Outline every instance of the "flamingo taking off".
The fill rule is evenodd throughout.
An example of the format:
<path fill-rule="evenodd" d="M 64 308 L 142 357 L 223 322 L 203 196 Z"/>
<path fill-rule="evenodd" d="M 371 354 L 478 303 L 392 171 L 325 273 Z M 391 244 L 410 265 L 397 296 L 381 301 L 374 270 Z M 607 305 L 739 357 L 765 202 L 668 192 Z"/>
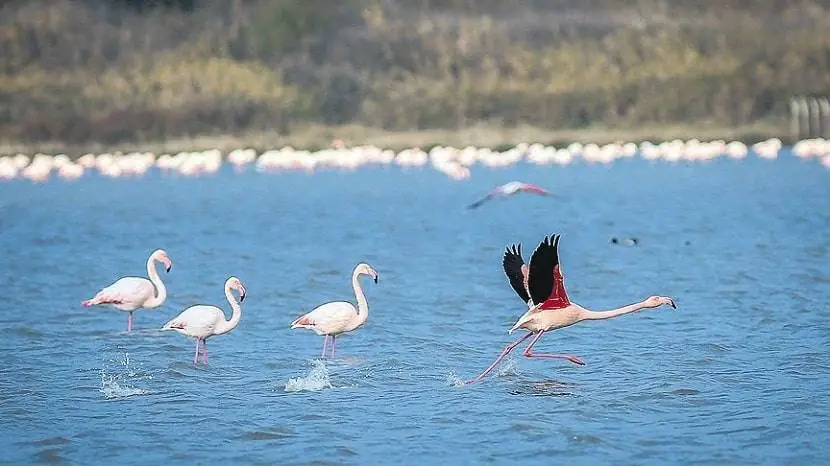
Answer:
<path fill-rule="evenodd" d="M 607 311 L 591 311 L 571 302 L 564 287 L 564 279 L 561 271 L 558 253 L 559 235 L 544 238 L 531 257 L 529 267 L 523 262 L 520 246 L 514 245 L 505 251 L 503 262 L 505 272 L 513 289 L 530 308 L 512 327 L 509 332 L 519 329 L 528 330 L 527 334 L 505 348 L 492 364 L 477 377 L 465 383 L 478 382 L 495 368 L 501 360 L 521 343 L 535 334 L 535 337 L 525 349 L 523 355 L 529 358 L 549 358 L 566 359 L 578 365 L 584 365 L 582 359 L 574 355 L 535 353 L 531 350 L 545 332 L 569 326 L 585 320 L 599 320 L 612 318 L 644 309 L 668 305 L 676 309 L 676 305 L 672 298 L 660 296 L 652 296 L 640 302 Z"/>
<path fill-rule="evenodd" d="M 545 196 L 552 196 L 552 193 L 535 185 L 518 181 L 513 181 L 497 187 L 492 190 L 483 198 L 469 205 L 467 209 L 474 209 L 479 207 L 486 202 L 497 197 L 505 197 L 513 195 L 520 192 L 525 192 Z"/>
<path fill-rule="evenodd" d="M 131 332 L 134 311 L 140 308 L 148 309 L 157 307 L 165 302 L 167 295 L 167 291 L 156 270 L 154 262 L 158 261 L 165 265 L 167 273 L 172 269 L 172 262 L 164 250 L 158 249 L 151 254 L 147 261 L 147 272 L 150 280 L 142 277 L 124 277 L 98 292 L 93 298 L 81 302 L 84 306 L 88 307 L 101 304 L 110 304 L 118 310 L 128 312 L 128 326 L 127 331 Z"/>
<path fill-rule="evenodd" d="M 321 357 L 325 358 L 328 339 L 331 335 L 331 357 L 334 358 L 336 347 L 336 336 L 343 333 L 353 331 L 362 325 L 368 317 L 368 304 L 359 281 L 360 275 L 367 275 L 373 278 L 374 282 L 378 283 L 378 273 L 369 265 L 365 263 L 359 263 L 352 273 L 352 282 L 357 302 L 357 309 L 352 303 L 344 301 L 329 302 L 321 305 L 294 320 L 291 325 L 291 329 L 300 328 L 307 328 L 312 330 L 318 335 L 323 335 L 325 338 Z"/>
<path fill-rule="evenodd" d="M 228 333 L 237 326 L 241 318 L 242 310 L 240 304 L 246 296 L 246 289 L 243 283 L 236 276 L 231 276 L 225 282 L 224 291 L 232 310 L 231 320 L 226 320 L 223 310 L 218 307 L 210 305 L 198 305 L 190 306 L 163 326 L 161 330 L 174 330 L 186 336 L 196 338 L 196 348 L 193 365 L 197 365 L 201 345 L 202 353 L 202 361 L 205 366 L 208 362 L 208 349 L 205 341 L 212 336 Z M 231 291 L 235 290 L 240 294 L 238 302 Z"/>

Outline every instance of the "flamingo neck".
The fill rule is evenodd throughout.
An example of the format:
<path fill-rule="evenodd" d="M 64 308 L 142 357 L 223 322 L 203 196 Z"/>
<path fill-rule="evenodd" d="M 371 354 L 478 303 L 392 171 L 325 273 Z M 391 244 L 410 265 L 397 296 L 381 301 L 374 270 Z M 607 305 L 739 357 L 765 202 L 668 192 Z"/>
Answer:
<path fill-rule="evenodd" d="M 582 320 L 599 320 L 608 319 L 639 311 L 646 308 L 644 302 L 639 302 L 611 310 L 603 311 L 597 311 L 583 310 Z"/>
<path fill-rule="evenodd" d="M 368 303 L 365 296 L 359 281 L 360 274 L 356 271 L 354 271 L 352 279 L 352 283 L 357 301 L 358 313 L 353 328 L 356 328 L 361 325 L 367 320 L 369 311 L 368 307 Z"/>
<path fill-rule="evenodd" d="M 166 288 L 163 282 L 162 282 L 155 266 L 155 259 L 151 256 L 147 262 L 147 270 L 149 278 L 156 290 L 156 294 L 142 306 L 148 308 L 158 307 L 166 300 L 167 294 Z"/>
<path fill-rule="evenodd" d="M 230 287 L 226 285 L 225 288 L 225 292 L 226 298 L 230 304 L 232 311 L 231 319 L 226 321 L 223 319 L 216 327 L 214 334 L 219 335 L 229 332 L 237 326 L 241 318 L 242 310 L 240 304 L 232 293 Z"/>

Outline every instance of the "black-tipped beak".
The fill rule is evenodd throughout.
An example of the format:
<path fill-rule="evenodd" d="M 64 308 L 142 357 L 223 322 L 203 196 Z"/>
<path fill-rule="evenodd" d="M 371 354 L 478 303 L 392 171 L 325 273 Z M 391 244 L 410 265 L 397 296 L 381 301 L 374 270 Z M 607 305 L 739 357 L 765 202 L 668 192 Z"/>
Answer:
<path fill-rule="evenodd" d="M 376 274 L 373 278 L 374 283 L 378 284 L 376 283 L 378 283 L 378 277 Z"/>
<path fill-rule="evenodd" d="M 246 295 L 244 292 L 240 294 L 240 302 L 244 301 Z"/>
<path fill-rule="evenodd" d="M 166 267 L 166 272 L 169 273 L 172 268 L 172 265 Z"/>
<path fill-rule="evenodd" d="M 669 301 L 670 306 L 674 309 L 677 309 L 677 307 L 673 299 L 670 298 Z"/>

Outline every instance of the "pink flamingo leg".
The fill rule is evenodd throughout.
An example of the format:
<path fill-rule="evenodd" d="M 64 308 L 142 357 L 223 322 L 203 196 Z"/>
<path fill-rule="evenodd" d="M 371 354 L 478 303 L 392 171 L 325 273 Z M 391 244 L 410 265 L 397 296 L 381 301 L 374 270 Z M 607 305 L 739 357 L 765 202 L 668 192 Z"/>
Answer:
<path fill-rule="evenodd" d="M 202 360 L 204 365 L 208 365 L 208 348 L 206 342 L 207 341 L 203 341 L 202 346 L 203 351 L 202 354 Z"/>
<path fill-rule="evenodd" d="M 523 336 L 515 342 L 505 347 L 504 349 L 494 362 L 477 377 L 464 383 L 466 384 L 470 384 L 478 381 L 485 377 L 489 373 L 497 366 L 502 359 L 506 356 L 521 343 L 534 334 L 530 332 Z"/>
<path fill-rule="evenodd" d="M 335 357 L 336 343 L 336 335 L 332 335 L 331 355 L 332 359 L 336 358 Z"/>
<path fill-rule="evenodd" d="M 197 338 L 196 341 L 196 348 L 194 358 L 194 365 L 198 365 L 198 358 L 199 354 L 200 344 L 201 339 Z"/>
<path fill-rule="evenodd" d="M 128 316 L 128 333 L 130 333 L 132 328 L 133 312 L 134 311 L 129 311 Z"/>
<path fill-rule="evenodd" d="M 325 359 L 328 340 L 329 336 L 328 335 L 324 335 L 324 344 L 323 346 L 321 358 Z"/>
<path fill-rule="evenodd" d="M 532 348 L 542 336 L 545 332 L 543 331 L 538 333 L 538 334 L 525 349 L 523 355 L 528 358 L 547 358 L 566 359 L 575 364 L 581 365 L 585 365 L 584 361 L 580 358 L 576 356 L 572 355 L 561 354 L 533 353 Z"/>

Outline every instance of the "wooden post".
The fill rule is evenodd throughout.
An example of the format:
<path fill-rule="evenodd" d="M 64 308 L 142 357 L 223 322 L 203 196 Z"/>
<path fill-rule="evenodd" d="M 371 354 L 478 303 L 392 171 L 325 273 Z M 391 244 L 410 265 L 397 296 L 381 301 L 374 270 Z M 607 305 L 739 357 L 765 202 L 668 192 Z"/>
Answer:
<path fill-rule="evenodd" d="M 798 140 L 809 138 L 809 125 L 810 127 L 809 109 L 807 99 L 803 97 L 798 99 L 799 111 L 799 135 Z"/>
<path fill-rule="evenodd" d="M 800 106 L 797 98 L 793 97 L 790 101 L 790 108 L 791 116 L 790 114 L 791 125 L 790 132 L 793 142 L 800 140 Z"/>
<path fill-rule="evenodd" d="M 823 97 L 819 99 L 820 117 L 820 129 L 819 136 L 826 139 L 830 139 L 830 102 L 827 97 Z"/>
<path fill-rule="evenodd" d="M 820 110 L 818 100 L 814 97 L 810 99 L 809 106 L 810 113 L 809 138 L 816 138 L 820 137 L 821 130 L 820 125 Z"/>

